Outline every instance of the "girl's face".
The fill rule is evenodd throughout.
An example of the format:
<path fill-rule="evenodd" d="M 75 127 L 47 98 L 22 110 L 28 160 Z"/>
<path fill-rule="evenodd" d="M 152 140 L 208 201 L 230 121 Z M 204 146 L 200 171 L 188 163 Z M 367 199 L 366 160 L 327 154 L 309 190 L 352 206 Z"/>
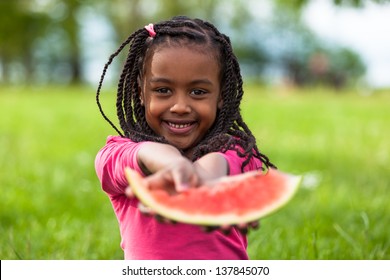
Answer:
<path fill-rule="evenodd" d="M 220 68 L 215 56 L 201 52 L 199 47 L 192 48 L 184 46 L 158 48 L 145 63 L 145 70 L 141 84 L 141 100 L 145 108 L 146 120 L 155 133 L 163 137 L 172 145 L 185 151 L 187 156 L 191 155 L 192 148 L 201 141 L 216 119 L 217 109 L 222 107 L 222 101 L 220 97 Z"/>

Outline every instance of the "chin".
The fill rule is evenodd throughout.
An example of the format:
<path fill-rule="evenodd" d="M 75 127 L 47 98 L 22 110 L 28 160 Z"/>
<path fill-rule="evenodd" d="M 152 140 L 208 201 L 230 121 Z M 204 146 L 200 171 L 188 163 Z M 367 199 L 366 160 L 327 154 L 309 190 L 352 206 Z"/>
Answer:
<path fill-rule="evenodd" d="M 168 139 L 168 143 L 173 146 L 182 151 L 186 153 L 188 150 L 192 150 L 193 149 L 193 145 L 191 145 L 183 143 L 179 143 L 175 141 L 169 141 Z"/>

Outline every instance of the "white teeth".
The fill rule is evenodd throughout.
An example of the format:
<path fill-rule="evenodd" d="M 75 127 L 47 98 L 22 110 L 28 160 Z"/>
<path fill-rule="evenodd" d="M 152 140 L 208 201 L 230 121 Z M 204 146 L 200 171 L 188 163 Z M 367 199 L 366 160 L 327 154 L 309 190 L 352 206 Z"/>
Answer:
<path fill-rule="evenodd" d="M 174 128 L 180 129 L 188 127 L 192 124 L 189 123 L 185 124 L 177 124 L 169 122 L 168 121 L 169 126 L 173 127 Z"/>

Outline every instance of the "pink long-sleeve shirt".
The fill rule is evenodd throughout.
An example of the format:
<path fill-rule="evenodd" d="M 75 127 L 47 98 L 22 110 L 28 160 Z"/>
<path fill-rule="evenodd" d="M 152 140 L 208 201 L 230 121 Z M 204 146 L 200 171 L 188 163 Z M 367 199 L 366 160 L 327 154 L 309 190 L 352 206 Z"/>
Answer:
<path fill-rule="evenodd" d="M 179 223 L 171 224 L 158 222 L 154 217 L 148 216 L 140 212 L 137 206 L 139 201 L 135 198 L 127 198 L 124 191 L 128 185 L 124 173 L 124 168 L 129 167 L 143 174 L 137 162 L 137 152 L 144 142 L 136 143 L 129 139 L 116 136 L 109 136 L 105 146 L 98 152 L 95 162 L 95 168 L 103 189 L 108 195 L 119 223 L 121 238 L 121 246 L 124 251 L 124 259 L 151 260 L 162 259 L 166 260 L 177 259 L 201 259 L 205 260 L 220 259 L 249 259 L 246 251 L 247 245 L 247 237 L 234 227 L 228 236 L 218 230 L 207 234 L 198 226 Z M 226 159 L 229 165 L 231 175 L 241 173 L 241 165 L 244 159 L 239 157 L 235 151 L 230 150 L 222 154 Z M 245 167 L 244 172 L 259 169 L 262 161 L 254 158 Z"/>

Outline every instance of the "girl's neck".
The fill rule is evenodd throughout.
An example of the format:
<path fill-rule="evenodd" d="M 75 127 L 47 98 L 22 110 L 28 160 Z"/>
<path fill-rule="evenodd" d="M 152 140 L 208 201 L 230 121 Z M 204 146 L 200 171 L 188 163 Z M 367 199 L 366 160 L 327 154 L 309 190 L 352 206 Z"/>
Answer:
<path fill-rule="evenodd" d="M 191 160 L 192 158 L 194 149 L 193 148 L 189 148 L 189 149 L 183 151 L 183 155 L 188 159 Z"/>

